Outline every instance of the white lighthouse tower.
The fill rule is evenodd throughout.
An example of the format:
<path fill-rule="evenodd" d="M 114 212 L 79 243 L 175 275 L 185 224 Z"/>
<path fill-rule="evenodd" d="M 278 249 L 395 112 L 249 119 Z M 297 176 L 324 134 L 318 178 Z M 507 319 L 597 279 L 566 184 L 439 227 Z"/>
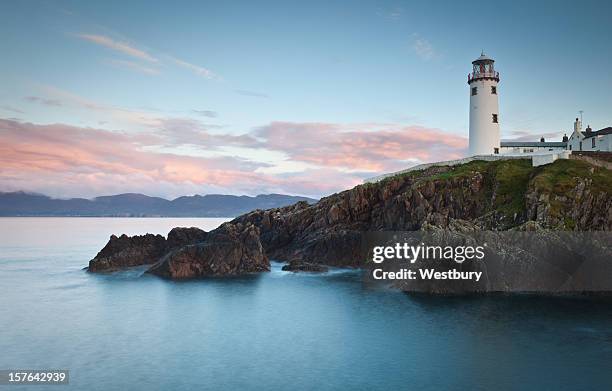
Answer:
<path fill-rule="evenodd" d="M 468 76 L 468 83 L 470 87 L 469 144 L 469 152 L 470 156 L 495 154 L 499 153 L 500 143 L 498 92 L 499 73 L 494 70 L 494 60 L 486 56 L 483 52 L 479 58 L 472 62 L 473 66 L 473 71 Z"/>

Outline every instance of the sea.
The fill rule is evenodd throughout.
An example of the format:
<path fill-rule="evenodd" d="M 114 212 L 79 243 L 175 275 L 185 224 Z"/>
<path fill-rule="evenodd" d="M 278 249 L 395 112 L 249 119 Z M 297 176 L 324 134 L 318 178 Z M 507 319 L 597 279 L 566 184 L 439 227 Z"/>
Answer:
<path fill-rule="evenodd" d="M 363 284 L 361 270 L 332 269 L 322 274 L 282 272 L 280 262 L 272 262 L 272 272 L 229 278 L 214 278 L 176 282 L 145 274 L 143 267 L 106 274 L 92 274 L 83 269 L 113 234 L 165 234 L 175 226 L 212 229 L 228 219 L 130 218 L 0 218 L 0 369 L 69 369 L 69 383 L 52 389 L 99 390 L 516 390 L 612 390 L 612 301 L 601 298 L 547 298 L 532 296 L 428 297 L 377 288 Z M 0 388 L 41 390 L 41 386 L 0 386 Z"/>

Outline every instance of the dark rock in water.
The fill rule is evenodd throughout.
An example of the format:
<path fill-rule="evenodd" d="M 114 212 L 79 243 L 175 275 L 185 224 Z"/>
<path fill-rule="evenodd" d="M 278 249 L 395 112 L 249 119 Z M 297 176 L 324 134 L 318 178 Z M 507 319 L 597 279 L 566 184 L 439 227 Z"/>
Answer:
<path fill-rule="evenodd" d="M 301 272 L 327 272 L 329 268 L 323 265 L 297 261 L 292 261 L 282 267 L 282 271 Z"/>
<path fill-rule="evenodd" d="M 94 272 L 109 271 L 121 268 L 155 263 L 166 252 L 166 240 L 163 236 L 150 234 L 130 237 L 124 234 L 119 237 L 112 235 L 109 241 L 103 249 L 98 253 L 94 259 L 89 262 L 89 271 Z"/>
<path fill-rule="evenodd" d="M 225 223 L 217 229 L 209 233 L 205 241 L 197 244 L 183 246 L 169 253 L 149 269 L 149 273 L 172 279 L 185 279 L 209 276 L 232 275 L 254 272 L 270 271 L 269 261 L 263 250 L 259 237 L 259 229 L 253 225 Z"/>
<path fill-rule="evenodd" d="M 88 270 L 92 272 L 100 272 L 116 270 L 122 268 L 134 266 L 153 264 L 157 262 L 166 254 L 171 250 L 190 244 L 194 244 L 202 242 L 206 239 L 207 233 L 201 229 L 195 228 L 185 228 L 179 227 L 171 230 L 167 239 L 160 235 L 149 234 L 130 237 L 124 234 L 119 237 L 112 235 L 109 241 L 103 249 L 90 261 Z"/>
<path fill-rule="evenodd" d="M 208 234 L 207 232 L 198 228 L 194 227 L 188 228 L 179 227 L 177 228 L 173 228 L 168 234 L 167 241 L 167 245 L 169 249 L 175 249 L 186 245 L 200 243 L 205 241 Z"/>

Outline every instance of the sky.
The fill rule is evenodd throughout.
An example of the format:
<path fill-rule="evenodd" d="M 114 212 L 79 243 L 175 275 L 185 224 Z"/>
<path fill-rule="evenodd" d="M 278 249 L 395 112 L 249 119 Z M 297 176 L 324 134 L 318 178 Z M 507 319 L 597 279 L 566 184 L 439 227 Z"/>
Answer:
<path fill-rule="evenodd" d="M 473 60 L 483 51 L 495 60 L 499 74 L 500 125 L 503 139 L 535 140 L 543 136 L 552 141 L 571 131 L 573 119 L 583 110 L 584 122 L 595 130 L 612 125 L 612 31 L 610 2 L 515 1 L 472 3 L 452 1 L 310 1 L 306 2 L 108 1 L 22 1 L 0 1 L 0 191 L 29 191 L 61 198 L 84 197 L 133 192 L 169 198 L 193 194 L 243 194 L 282 193 L 320 197 L 355 186 L 365 178 L 427 162 L 458 158 L 467 155 L 469 91 L 466 79 Z"/>

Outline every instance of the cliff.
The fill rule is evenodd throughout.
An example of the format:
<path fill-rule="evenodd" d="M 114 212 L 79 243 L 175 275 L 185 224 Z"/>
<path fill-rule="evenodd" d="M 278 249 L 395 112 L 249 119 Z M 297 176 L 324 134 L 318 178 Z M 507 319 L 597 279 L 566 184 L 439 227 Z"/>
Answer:
<path fill-rule="evenodd" d="M 372 231 L 416 231 L 426 224 L 447 229 L 456 220 L 469 222 L 475 229 L 500 231 L 521 229 L 528 221 L 536 224 L 539 229 L 585 231 L 612 231 L 612 172 L 580 161 L 560 160 L 553 164 L 534 168 L 527 159 L 490 162 L 478 161 L 455 167 L 435 167 L 389 178 L 377 183 L 365 184 L 325 198 L 312 205 L 300 203 L 284 208 L 253 211 L 230 222 L 251 223 L 261 228 L 261 241 L 270 259 L 293 260 L 339 266 L 360 266 L 360 242 L 362 233 Z"/>
<path fill-rule="evenodd" d="M 252 211 L 225 224 L 190 245 L 205 246 L 208 250 L 166 249 L 164 256 L 153 250 L 144 263 L 155 263 L 150 272 L 172 278 L 185 278 L 224 273 L 225 269 L 212 271 L 200 266 L 219 262 L 228 251 L 228 241 L 239 250 L 231 255 L 229 274 L 262 270 L 268 258 L 291 262 L 295 270 L 300 270 L 299 264 L 362 267 L 368 254 L 363 245 L 363 233 L 375 231 L 417 231 L 434 229 L 452 232 L 461 227 L 470 232 L 489 231 L 612 231 L 612 173 L 608 169 L 577 160 L 559 160 L 552 164 L 533 168 L 528 160 L 507 160 L 491 162 L 476 161 L 453 167 L 434 167 L 388 178 L 380 182 L 360 185 L 352 189 L 326 197 L 314 204 L 300 202 L 287 207 Z M 109 264 L 107 251 L 90 261 L 90 270 L 96 271 L 136 263 L 123 260 L 129 251 Z M 212 233 L 249 231 L 246 242 L 237 236 L 230 240 Z M 181 273 L 168 273 L 179 260 Z M 241 269 L 235 262 L 247 264 Z"/>

